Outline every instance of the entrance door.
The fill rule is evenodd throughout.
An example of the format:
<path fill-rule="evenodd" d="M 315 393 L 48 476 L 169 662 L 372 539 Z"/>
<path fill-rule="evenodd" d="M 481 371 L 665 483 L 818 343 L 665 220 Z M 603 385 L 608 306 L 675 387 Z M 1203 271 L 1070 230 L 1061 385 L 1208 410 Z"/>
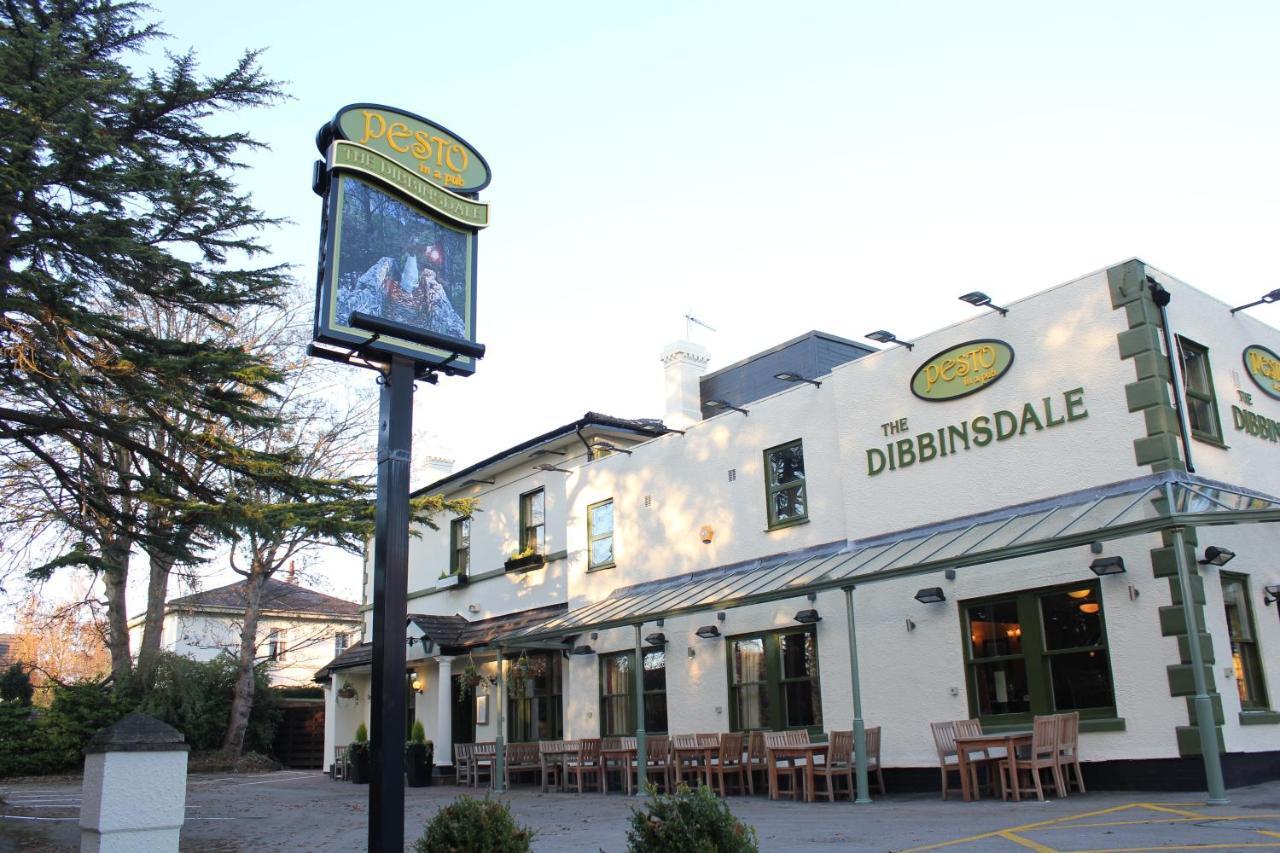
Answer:
<path fill-rule="evenodd" d="M 476 730 L 475 724 L 474 697 L 470 692 L 464 693 L 460 686 L 459 681 L 460 676 L 453 675 L 451 690 L 452 714 L 452 738 L 454 744 L 475 742 Z"/>

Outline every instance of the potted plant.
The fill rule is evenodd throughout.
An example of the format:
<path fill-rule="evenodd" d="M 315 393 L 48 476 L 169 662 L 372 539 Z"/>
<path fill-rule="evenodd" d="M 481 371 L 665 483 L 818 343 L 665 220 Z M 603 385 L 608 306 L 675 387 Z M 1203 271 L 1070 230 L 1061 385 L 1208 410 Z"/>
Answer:
<path fill-rule="evenodd" d="M 510 664 L 507 673 L 507 686 L 509 695 L 514 698 L 523 696 L 530 673 L 530 662 L 526 654 L 522 652 L 519 658 Z"/>
<path fill-rule="evenodd" d="M 486 680 L 473 658 L 469 656 L 469 660 L 466 666 L 458 677 L 458 684 L 461 694 L 465 696 L 474 693 L 475 689 L 485 682 Z"/>
<path fill-rule="evenodd" d="M 364 723 L 360 723 L 356 730 L 353 743 L 348 747 L 348 756 L 351 767 L 351 782 L 358 784 L 368 784 L 370 780 L 370 750 L 367 727 Z"/>
<path fill-rule="evenodd" d="M 530 545 L 521 550 L 514 553 L 504 562 L 504 568 L 508 571 L 523 571 L 541 567 L 545 562 L 545 558 Z"/>
<path fill-rule="evenodd" d="M 348 681 L 344 681 L 342 685 L 337 692 L 337 697 L 344 699 L 353 699 L 357 697 L 357 692 L 353 685 Z"/>
<path fill-rule="evenodd" d="M 460 572 L 446 572 L 441 573 L 436 584 L 436 588 L 448 588 L 459 587 L 465 585 L 467 581 L 466 575 Z"/>
<path fill-rule="evenodd" d="M 415 720 L 411 732 L 410 738 L 406 746 L 406 768 L 407 786 L 412 787 L 430 786 L 433 772 L 433 743 L 425 739 L 425 732 L 421 721 Z"/>

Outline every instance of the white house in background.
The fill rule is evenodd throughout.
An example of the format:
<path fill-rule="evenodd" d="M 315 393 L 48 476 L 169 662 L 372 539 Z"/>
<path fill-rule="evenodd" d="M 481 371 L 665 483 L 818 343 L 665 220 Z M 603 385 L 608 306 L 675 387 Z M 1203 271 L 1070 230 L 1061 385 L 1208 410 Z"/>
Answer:
<path fill-rule="evenodd" d="M 587 415 L 435 482 L 423 491 L 477 499 L 480 511 L 410 539 L 406 676 L 415 682 L 408 709 L 435 739 L 437 767 L 452 760 L 452 742 L 606 737 L 650 733 L 808 729 L 813 734 L 853 728 L 855 695 L 867 726 L 882 726 L 881 757 L 891 789 L 938 789 L 938 762 L 930 722 L 976 718 L 994 730 L 1028 729 L 1036 715 L 1078 711 L 1088 787 L 1198 788 L 1205 784 L 1202 744 L 1217 740 L 1227 786 L 1280 777 L 1280 399 L 1280 331 L 1261 321 L 1280 307 L 1242 312 L 1135 259 L 993 309 L 956 308 L 967 319 L 883 351 L 815 331 L 706 375 L 706 351 L 684 341 L 664 352 L 668 403 L 663 422 Z M 336 657 L 316 677 L 326 685 L 326 766 L 370 713 L 370 648 L 361 644 Z M 490 679 L 500 665 L 517 676 L 502 696 Z M 827 318 L 861 331 L 873 326 L 865 317 Z"/>
<path fill-rule="evenodd" d="M 301 686 L 310 684 L 317 668 L 359 641 L 363 623 L 358 604 L 274 578 L 267 580 L 262 596 L 257 642 L 257 658 L 269 662 L 273 686 Z M 166 604 L 161 642 L 161 649 L 198 660 L 210 660 L 221 654 L 238 655 L 246 598 L 246 580 L 174 599 Z M 130 646 L 136 650 L 141 642 L 143 618 L 139 616 L 130 622 Z"/>

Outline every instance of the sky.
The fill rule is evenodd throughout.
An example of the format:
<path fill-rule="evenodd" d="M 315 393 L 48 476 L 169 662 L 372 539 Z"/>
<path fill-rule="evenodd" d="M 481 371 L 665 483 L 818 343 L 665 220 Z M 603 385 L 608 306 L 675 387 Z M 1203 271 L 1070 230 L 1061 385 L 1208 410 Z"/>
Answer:
<path fill-rule="evenodd" d="M 686 333 L 686 313 L 712 325 L 691 335 L 711 351 L 713 370 L 815 328 L 856 340 L 882 327 L 907 340 L 975 313 L 955 297 L 979 289 L 1001 304 L 1135 255 L 1235 305 L 1274 289 L 1280 141 L 1280 6 L 1267 2 L 853 2 L 492 2 L 389 4 L 159 0 L 153 4 L 173 52 L 194 48 L 204 73 L 223 73 L 245 49 L 263 49 L 261 64 L 292 96 L 285 104 L 219 117 L 220 126 L 246 128 L 271 149 L 247 157 L 240 183 L 267 212 L 291 221 L 265 239 L 309 289 L 314 281 L 321 202 L 309 189 L 316 130 L 348 102 L 376 102 L 423 115 L 465 138 L 491 165 L 491 226 L 479 236 L 477 333 L 489 351 L 474 376 L 418 387 L 415 451 L 454 458 L 459 468 L 595 410 L 623 417 L 662 417 L 661 348 Z M 358 598 L 359 568 L 333 559 L 320 586 Z M 334 383 L 371 387 L 370 372 L 334 366 Z M 1260 319 L 1280 324 L 1278 306 L 1251 309 Z"/>

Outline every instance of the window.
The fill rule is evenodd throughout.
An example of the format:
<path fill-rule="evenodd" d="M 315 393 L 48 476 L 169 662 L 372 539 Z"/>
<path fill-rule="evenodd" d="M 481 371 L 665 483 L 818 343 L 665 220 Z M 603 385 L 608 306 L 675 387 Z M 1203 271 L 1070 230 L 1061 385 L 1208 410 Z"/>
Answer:
<path fill-rule="evenodd" d="M 802 442 L 797 440 L 764 451 L 769 529 L 807 520 L 807 506 Z"/>
<path fill-rule="evenodd" d="M 1071 587 L 1023 592 L 986 601 L 965 603 L 967 678 L 971 709 L 983 722 L 1028 722 L 1033 715 L 1078 710 L 1084 718 L 1115 717 L 1115 704 L 1100 594 L 1097 583 L 1083 583 Z"/>
<path fill-rule="evenodd" d="M 1222 442 L 1222 432 L 1215 398 L 1207 348 L 1179 336 L 1178 341 L 1185 395 L 1187 417 L 1194 437 L 1214 442 Z"/>
<path fill-rule="evenodd" d="M 268 648 L 267 659 L 270 661 L 282 661 L 286 658 L 287 650 L 287 644 L 285 631 L 281 629 L 270 629 L 268 636 Z"/>
<path fill-rule="evenodd" d="M 522 551 L 530 550 L 534 553 L 545 554 L 545 494 L 543 489 L 538 490 L 522 495 L 520 499 L 520 547 Z"/>
<path fill-rule="evenodd" d="M 630 736 L 635 732 L 634 669 L 634 650 L 620 653 L 601 656 L 601 736 Z M 642 651 L 644 671 L 643 677 L 644 689 L 645 732 L 668 732 L 665 678 L 665 649 L 649 648 Z"/>
<path fill-rule="evenodd" d="M 350 635 L 346 632 L 338 632 L 334 634 L 335 648 L 334 652 L 335 656 L 339 655 L 348 648 Z"/>
<path fill-rule="evenodd" d="M 520 694 L 511 696 L 508 726 L 508 738 L 510 742 L 525 742 L 560 739 L 563 735 L 561 657 L 559 653 L 526 655 L 529 669 Z"/>
<path fill-rule="evenodd" d="M 816 635 L 813 629 L 807 628 L 746 637 L 729 638 L 731 728 L 736 731 L 757 730 L 778 730 L 804 728 L 821 730 L 822 720 Z"/>
<path fill-rule="evenodd" d="M 451 524 L 451 541 L 450 574 L 466 576 L 469 570 L 470 544 L 470 533 L 471 521 L 470 517 L 461 517 L 453 520 Z"/>
<path fill-rule="evenodd" d="M 610 567 L 614 565 L 613 535 L 614 528 L 613 517 L 613 503 L 611 499 L 588 506 L 588 570 L 592 569 Z"/>
<path fill-rule="evenodd" d="M 1264 684 L 1253 619 L 1248 597 L 1247 581 L 1245 577 L 1223 573 L 1221 578 L 1228 631 L 1231 645 L 1232 659 L 1242 710 L 1261 710 L 1269 708 Z"/>

